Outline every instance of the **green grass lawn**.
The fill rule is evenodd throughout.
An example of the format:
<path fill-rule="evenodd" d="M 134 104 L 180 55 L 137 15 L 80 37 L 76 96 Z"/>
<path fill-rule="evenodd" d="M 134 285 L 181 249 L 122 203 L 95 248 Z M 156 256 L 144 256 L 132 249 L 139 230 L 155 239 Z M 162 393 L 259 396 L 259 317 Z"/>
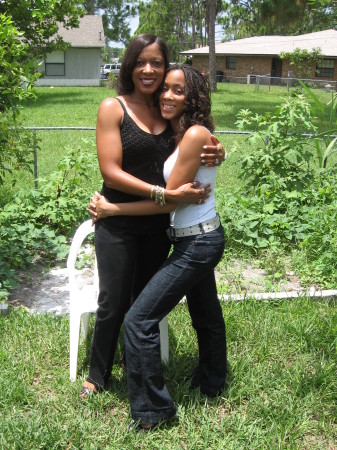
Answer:
<path fill-rule="evenodd" d="M 104 87 L 53 87 L 36 87 L 37 99 L 23 102 L 20 117 L 23 125 L 34 127 L 95 127 L 98 108 L 102 100 L 107 97 L 116 95 L 115 90 L 109 90 Z M 255 112 L 274 111 L 276 106 L 280 102 L 282 95 L 286 94 L 286 90 L 277 88 L 273 89 L 270 93 L 256 93 L 253 86 L 229 84 L 218 84 L 218 91 L 212 95 L 213 109 L 213 114 L 217 130 L 230 130 L 235 129 L 235 118 L 240 109 L 252 107 Z M 58 163 L 66 153 L 66 149 L 70 146 L 82 146 L 82 139 L 86 139 L 93 143 L 95 142 L 95 130 L 38 130 L 36 134 L 39 146 L 38 153 L 38 176 L 45 177 L 56 170 Z M 5 187 L 0 188 L 0 204 L 2 198 L 7 199 L 19 189 L 34 186 L 34 176 L 26 171 L 17 171 L 13 178 L 17 180 L 16 187 L 12 187 L 12 178 L 9 176 Z M 229 155 L 234 145 L 244 141 L 241 136 L 218 135 Z M 101 179 L 97 164 L 97 172 L 92 175 L 92 182 L 88 187 L 88 194 L 100 188 Z M 228 186 L 229 190 L 236 181 L 231 168 L 228 179 L 232 181 Z M 231 166 L 231 160 L 225 166 Z"/>
<path fill-rule="evenodd" d="M 88 369 L 89 345 L 82 345 L 79 356 L 78 380 L 74 383 L 69 382 L 68 356 L 68 317 L 58 317 L 51 315 L 32 315 L 20 309 L 12 309 L 7 317 L 0 316 L 1 349 L 0 354 L 0 449 L 7 449 L 158 449 L 162 450 L 233 449 L 335 449 L 337 441 L 337 391 L 336 362 L 337 306 L 335 301 L 302 299 L 290 301 L 285 300 L 264 302 L 252 301 L 223 303 L 223 310 L 227 325 L 229 372 L 228 382 L 221 396 L 216 399 L 209 399 L 201 395 L 198 390 L 189 391 L 189 376 L 197 361 L 197 345 L 186 305 L 178 305 L 169 317 L 170 362 L 165 372 L 168 388 L 179 409 L 179 419 L 148 434 L 137 434 L 126 432 L 130 421 L 126 377 L 119 364 L 114 367 L 113 378 L 110 388 L 86 402 L 80 401 L 78 396 L 81 384 Z"/>
<path fill-rule="evenodd" d="M 81 384 L 88 370 L 89 343 L 80 348 L 77 383 L 69 382 L 68 350 L 69 318 L 49 315 L 32 315 L 19 308 L 11 309 L 9 316 L 0 316 L 0 449 L 7 449 L 168 449 L 234 449 L 337 449 L 337 367 L 337 305 L 335 301 L 302 298 L 297 300 L 229 302 L 222 304 L 227 327 L 230 374 L 222 396 L 211 400 L 189 389 L 189 376 L 197 361 L 197 345 L 186 306 L 181 304 L 169 315 L 170 363 L 164 370 L 169 389 L 179 409 L 179 420 L 148 434 L 127 433 L 127 427 L 130 422 L 126 377 L 119 365 L 115 365 L 110 388 L 86 402 L 81 402 L 78 396 Z M 115 93 L 102 88 L 56 88 L 37 88 L 38 100 L 25 104 L 21 117 L 25 126 L 95 126 L 97 110 L 102 99 Z M 241 108 L 249 108 L 258 113 L 273 112 L 287 91 L 276 87 L 256 92 L 254 86 L 223 83 L 213 97 L 213 113 L 218 130 L 235 129 L 235 116 Z M 39 174 L 46 177 L 55 170 L 58 162 L 66 152 L 67 146 L 82 146 L 94 154 L 94 131 L 39 131 L 40 149 L 38 154 Z M 218 171 L 217 187 L 229 192 L 241 186 L 237 176 L 241 155 L 247 150 L 243 136 L 218 135 L 230 156 Z M 17 172 L 18 185 L 12 189 L 9 181 L 0 191 L 0 204 L 8 200 L 17 188 L 33 188 L 33 177 L 25 172 Z M 98 168 L 91 176 L 92 182 L 87 185 L 88 197 L 101 183 Z M 88 140 L 89 144 L 81 142 L 81 138 Z"/>
<path fill-rule="evenodd" d="M 37 100 L 31 100 L 22 104 L 23 108 L 20 117 L 24 126 L 48 127 L 95 127 L 97 113 L 100 103 L 104 98 L 116 95 L 115 91 L 102 87 L 36 87 Z M 282 101 L 283 97 L 289 95 L 286 88 L 273 86 L 270 91 L 266 87 L 262 87 L 257 92 L 254 85 L 227 83 L 218 83 L 218 92 L 212 94 L 212 111 L 216 126 L 216 131 L 237 129 L 235 123 L 238 112 L 242 109 L 248 109 L 261 115 L 267 112 L 274 113 L 276 108 Z M 55 131 L 48 131 L 42 130 L 37 132 L 37 137 L 39 141 L 38 160 L 38 175 L 44 177 L 55 170 L 58 163 L 65 153 L 67 146 L 73 146 L 82 145 L 81 138 L 87 139 L 94 143 L 95 139 L 95 132 L 90 130 L 82 131 L 61 130 Z M 225 166 L 229 173 L 224 173 L 224 182 L 221 175 L 221 188 L 231 190 L 236 183 L 237 161 L 240 155 L 235 155 L 234 159 L 229 159 Z M 217 134 L 229 154 L 234 147 L 239 147 L 242 152 L 246 151 L 245 141 L 243 136 Z M 18 181 L 17 188 L 34 186 L 34 179 L 32 174 L 18 171 L 14 176 Z M 100 188 L 101 180 L 97 165 L 97 172 L 92 175 L 92 183 L 88 187 L 88 193 Z M 11 187 L 11 178 L 8 176 L 8 184 L 5 189 L 8 199 L 8 188 L 11 194 L 16 190 Z M 328 102 L 329 94 L 324 92 L 314 92 Z M 3 189 L 0 189 L 0 200 L 3 194 Z M 320 122 L 323 128 L 321 117 Z"/>

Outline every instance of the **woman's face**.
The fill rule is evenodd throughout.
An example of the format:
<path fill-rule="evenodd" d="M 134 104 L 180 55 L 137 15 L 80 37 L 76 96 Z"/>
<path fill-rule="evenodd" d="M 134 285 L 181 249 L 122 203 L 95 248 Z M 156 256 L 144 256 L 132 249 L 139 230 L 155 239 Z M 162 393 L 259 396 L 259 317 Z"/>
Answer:
<path fill-rule="evenodd" d="M 185 79 L 184 74 L 182 70 L 175 70 L 168 73 L 165 79 L 164 84 L 162 91 L 160 95 L 160 108 L 163 119 L 164 118 L 171 121 L 178 120 L 184 111 L 185 107 Z"/>
<path fill-rule="evenodd" d="M 156 43 L 154 43 L 145 47 L 140 53 L 132 74 L 132 79 L 136 90 L 138 90 L 144 94 L 154 94 L 159 87 L 163 79 L 165 70 L 165 63 L 163 55 L 160 49 Z"/>

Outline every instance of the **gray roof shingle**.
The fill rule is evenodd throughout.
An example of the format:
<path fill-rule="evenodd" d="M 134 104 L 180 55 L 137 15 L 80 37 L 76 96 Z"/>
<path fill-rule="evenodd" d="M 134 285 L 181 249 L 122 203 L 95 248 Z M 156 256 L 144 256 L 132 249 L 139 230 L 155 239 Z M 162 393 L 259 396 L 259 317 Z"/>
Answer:
<path fill-rule="evenodd" d="M 59 24 L 59 29 L 57 35 L 63 38 L 65 42 L 70 43 L 72 47 L 105 47 L 105 39 L 103 25 L 101 16 L 93 15 L 88 15 L 79 19 L 80 24 L 79 28 L 72 28 L 68 29 L 64 28 L 62 24 Z"/>
<path fill-rule="evenodd" d="M 337 30 L 328 30 L 301 35 L 295 36 L 261 36 L 242 39 L 221 43 L 217 43 L 215 47 L 217 55 L 260 55 L 277 56 L 282 52 L 289 52 L 293 51 L 297 48 L 304 49 L 311 51 L 319 46 L 321 55 L 328 57 L 337 57 Z M 201 55 L 209 53 L 209 46 L 181 52 L 182 54 Z"/>

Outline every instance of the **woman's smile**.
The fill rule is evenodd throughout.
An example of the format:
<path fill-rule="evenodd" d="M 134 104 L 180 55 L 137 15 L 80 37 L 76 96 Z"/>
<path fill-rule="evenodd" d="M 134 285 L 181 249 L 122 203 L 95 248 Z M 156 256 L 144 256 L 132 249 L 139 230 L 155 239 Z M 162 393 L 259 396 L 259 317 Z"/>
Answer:
<path fill-rule="evenodd" d="M 184 89 L 185 85 L 185 79 L 184 74 L 182 70 L 173 70 L 167 74 L 162 91 L 160 95 L 160 105 L 161 113 L 164 118 L 168 120 L 178 119 L 184 111 L 185 107 L 185 93 Z"/>

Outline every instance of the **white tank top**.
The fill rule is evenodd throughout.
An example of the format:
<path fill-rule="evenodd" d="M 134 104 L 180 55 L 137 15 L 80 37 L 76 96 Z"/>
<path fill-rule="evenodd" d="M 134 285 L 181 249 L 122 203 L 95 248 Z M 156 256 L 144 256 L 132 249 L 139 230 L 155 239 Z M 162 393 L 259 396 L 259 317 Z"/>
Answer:
<path fill-rule="evenodd" d="M 195 181 L 199 181 L 203 185 L 207 183 L 211 183 L 211 192 L 209 197 L 203 204 L 190 204 L 182 203 L 178 204 L 177 208 L 170 213 L 170 218 L 171 226 L 175 228 L 181 228 L 195 225 L 204 221 L 209 220 L 215 217 L 216 213 L 214 201 L 214 193 L 217 167 L 208 167 L 200 166 L 198 171 L 195 177 Z M 164 164 L 164 180 L 167 182 L 178 156 L 179 150 L 179 145 L 174 152 L 170 156 Z"/>

